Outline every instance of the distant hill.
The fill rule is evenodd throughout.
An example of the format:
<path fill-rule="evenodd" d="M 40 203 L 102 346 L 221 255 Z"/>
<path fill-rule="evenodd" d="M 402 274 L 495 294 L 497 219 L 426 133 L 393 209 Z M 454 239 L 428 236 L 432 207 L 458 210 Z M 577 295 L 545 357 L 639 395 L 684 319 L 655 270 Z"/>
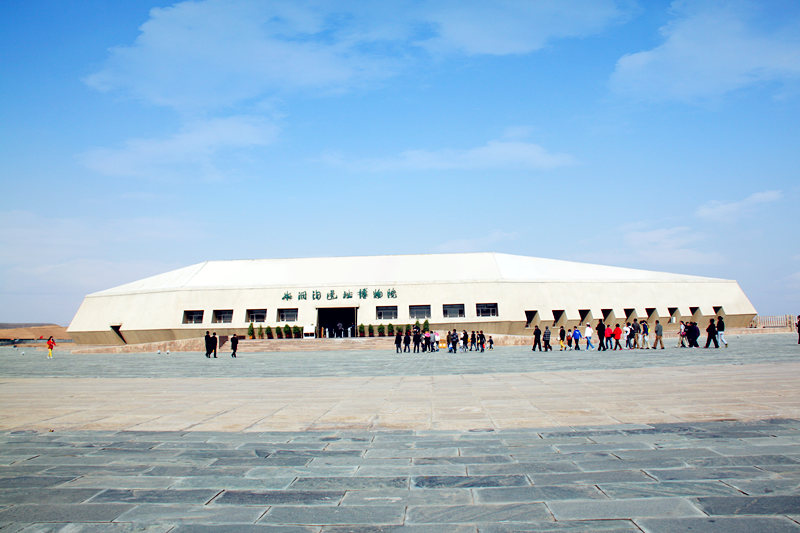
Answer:
<path fill-rule="evenodd" d="M 49 323 L 0 323 L 0 330 L 5 329 L 27 328 L 31 327 L 50 326 L 55 326 L 55 324 Z"/>
<path fill-rule="evenodd" d="M 70 339 L 65 327 L 51 324 L 47 325 L 10 324 L 2 323 L 0 326 L 0 340 L 11 340 L 20 339 L 25 340 L 42 338 L 46 339 L 51 335 L 56 339 Z M 7 326 L 20 326 L 10 328 Z"/>

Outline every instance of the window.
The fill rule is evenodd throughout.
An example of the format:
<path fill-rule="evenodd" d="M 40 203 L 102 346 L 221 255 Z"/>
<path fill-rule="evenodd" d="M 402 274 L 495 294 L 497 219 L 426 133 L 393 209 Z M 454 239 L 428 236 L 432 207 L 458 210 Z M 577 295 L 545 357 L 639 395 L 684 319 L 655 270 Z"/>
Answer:
<path fill-rule="evenodd" d="M 464 304 L 444 304 L 443 307 L 443 318 L 453 318 L 464 317 L 465 313 Z"/>
<path fill-rule="evenodd" d="M 376 306 L 376 318 L 379 320 L 393 319 L 397 319 L 398 315 L 398 310 L 397 306 Z"/>
<path fill-rule="evenodd" d="M 233 315 L 233 310 L 214 310 L 212 317 L 212 323 L 231 323 Z"/>
<path fill-rule="evenodd" d="M 278 309 L 278 322 L 292 322 L 297 321 L 298 311 L 297 307 L 290 309 Z"/>
<path fill-rule="evenodd" d="M 247 322 L 255 322 L 257 323 L 262 322 L 266 322 L 266 318 L 267 310 L 265 309 L 248 309 L 246 313 L 247 318 Z"/>
<path fill-rule="evenodd" d="M 498 316 L 498 308 L 497 303 L 487 303 L 483 304 L 479 303 L 476 306 L 476 313 L 478 317 L 487 317 Z"/>
<path fill-rule="evenodd" d="M 427 319 L 431 317 L 431 305 L 409 305 L 409 315 L 411 319 Z"/>
<path fill-rule="evenodd" d="M 184 311 L 183 318 L 183 324 L 202 324 L 203 320 L 204 311 L 200 310 L 191 310 L 189 311 Z"/>

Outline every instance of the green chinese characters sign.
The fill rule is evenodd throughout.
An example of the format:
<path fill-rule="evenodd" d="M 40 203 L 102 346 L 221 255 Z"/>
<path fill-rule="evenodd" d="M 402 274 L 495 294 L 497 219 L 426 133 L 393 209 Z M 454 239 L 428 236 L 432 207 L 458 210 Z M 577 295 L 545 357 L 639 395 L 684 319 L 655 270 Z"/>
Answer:
<path fill-rule="evenodd" d="M 308 300 L 309 296 L 314 300 L 326 300 L 330 301 L 339 299 L 348 300 L 356 298 L 360 300 L 373 299 L 395 299 L 398 297 L 396 289 L 392 288 L 361 288 L 354 290 L 338 290 L 334 289 L 326 290 L 305 290 L 294 292 L 286 290 L 281 299 L 285 301 L 291 301 L 296 297 L 297 300 Z"/>

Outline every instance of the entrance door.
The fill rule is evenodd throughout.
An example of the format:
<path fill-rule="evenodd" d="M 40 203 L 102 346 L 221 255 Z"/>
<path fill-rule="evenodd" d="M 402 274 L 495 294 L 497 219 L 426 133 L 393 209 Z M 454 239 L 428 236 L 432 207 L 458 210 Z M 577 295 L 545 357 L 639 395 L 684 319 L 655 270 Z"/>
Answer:
<path fill-rule="evenodd" d="M 317 328 L 317 335 L 320 337 L 344 337 L 356 335 L 357 307 L 339 307 L 337 308 L 318 308 Z"/>

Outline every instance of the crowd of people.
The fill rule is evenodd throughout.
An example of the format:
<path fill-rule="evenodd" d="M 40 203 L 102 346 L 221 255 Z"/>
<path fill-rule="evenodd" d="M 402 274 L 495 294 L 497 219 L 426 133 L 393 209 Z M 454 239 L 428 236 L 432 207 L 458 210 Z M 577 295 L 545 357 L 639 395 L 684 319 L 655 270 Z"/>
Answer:
<path fill-rule="evenodd" d="M 412 330 L 397 331 L 395 337 L 396 353 L 412 352 L 411 346 L 413 343 L 413 353 L 428 352 L 438 352 L 442 336 L 436 331 L 422 331 L 416 324 Z M 472 331 L 470 336 L 465 329 L 460 335 L 455 328 L 453 331 L 444 333 L 448 353 L 454 353 L 472 351 L 484 352 L 488 343 L 488 349 L 492 351 L 494 342 L 491 336 L 487 338 L 482 331 Z"/>
<path fill-rule="evenodd" d="M 581 339 L 585 341 L 585 349 L 598 351 L 631 349 L 664 349 L 663 336 L 663 327 L 657 319 L 652 329 L 646 320 L 635 319 L 631 322 L 626 322 L 622 327 L 618 322 L 613 326 L 604 324 L 603 320 L 599 320 L 595 330 L 588 321 L 581 332 L 581 326 L 565 329 L 562 325 L 557 333 L 559 351 L 572 350 L 580 350 Z M 705 348 L 709 348 L 712 342 L 716 348 L 723 344 L 727 349 L 728 343 L 724 336 L 725 328 L 724 318 L 720 316 L 715 319 L 711 318 L 706 330 L 707 336 Z M 696 322 L 688 322 L 680 321 L 678 347 L 699 347 L 700 329 Z M 534 328 L 532 351 L 552 351 L 553 347 L 551 343 L 552 333 L 548 325 L 542 331 L 537 324 Z M 650 343 L 651 330 L 654 337 L 652 345 Z M 800 333 L 800 317 L 798 317 L 798 330 Z M 594 344 L 596 330 L 597 345 Z"/>

